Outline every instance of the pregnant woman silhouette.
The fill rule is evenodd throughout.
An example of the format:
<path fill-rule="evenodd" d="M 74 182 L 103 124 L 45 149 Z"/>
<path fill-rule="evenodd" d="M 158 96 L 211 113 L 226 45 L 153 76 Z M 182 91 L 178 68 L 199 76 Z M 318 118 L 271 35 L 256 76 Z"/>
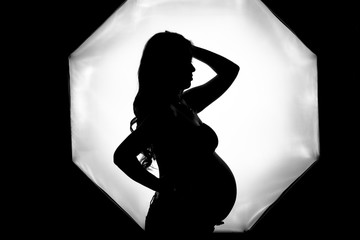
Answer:
<path fill-rule="evenodd" d="M 138 72 L 139 89 L 133 105 L 135 117 L 131 122 L 131 126 L 132 133 L 119 145 L 114 154 L 114 163 L 126 174 L 132 179 L 156 192 L 151 202 L 145 224 L 145 232 L 153 236 L 168 238 L 191 236 L 204 236 L 213 232 L 215 225 L 220 225 L 230 212 L 235 202 L 236 196 L 236 185 L 234 177 L 230 169 L 225 163 L 215 152 L 218 142 L 217 134 L 207 125 L 201 121 L 197 114 L 217 99 L 228 89 L 235 79 L 239 71 L 239 66 L 224 57 L 196 46 L 179 34 L 166 31 L 154 35 L 145 45 Z M 195 70 L 192 64 L 192 58 L 196 58 L 209 66 L 216 72 L 216 76 L 203 85 L 186 90 L 191 86 L 192 74 Z M 155 159 L 159 169 L 159 179 L 147 170 Z M 142 158 L 139 162 L 137 155 L 142 154 Z M 136 122 L 136 130 L 132 128 Z"/>

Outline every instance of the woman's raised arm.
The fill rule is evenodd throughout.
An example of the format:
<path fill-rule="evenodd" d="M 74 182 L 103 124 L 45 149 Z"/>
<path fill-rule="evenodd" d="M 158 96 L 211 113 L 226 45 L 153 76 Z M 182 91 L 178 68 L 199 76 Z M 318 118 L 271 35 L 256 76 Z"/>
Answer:
<path fill-rule="evenodd" d="M 208 50 L 193 46 L 192 51 L 193 57 L 205 63 L 215 71 L 217 75 L 206 83 L 197 87 L 189 89 L 188 91 L 184 92 L 183 97 L 190 107 L 197 112 L 200 112 L 217 99 L 228 89 L 236 78 L 240 68 L 238 65 L 229 60 L 224 57 L 212 52 Z"/>

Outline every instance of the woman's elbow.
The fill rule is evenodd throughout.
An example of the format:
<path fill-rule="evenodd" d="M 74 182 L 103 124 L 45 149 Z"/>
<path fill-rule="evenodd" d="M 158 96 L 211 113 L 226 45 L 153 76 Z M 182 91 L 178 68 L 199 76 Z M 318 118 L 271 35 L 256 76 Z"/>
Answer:
<path fill-rule="evenodd" d="M 114 164 L 120 168 L 121 169 L 125 168 L 124 167 L 124 161 L 121 161 L 124 159 L 124 155 L 119 148 L 117 149 L 116 150 L 113 155 L 113 160 Z"/>
<path fill-rule="evenodd" d="M 240 67 L 236 64 L 234 63 L 232 68 L 231 70 L 231 74 L 235 80 L 235 78 L 236 78 L 240 70 Z"/>

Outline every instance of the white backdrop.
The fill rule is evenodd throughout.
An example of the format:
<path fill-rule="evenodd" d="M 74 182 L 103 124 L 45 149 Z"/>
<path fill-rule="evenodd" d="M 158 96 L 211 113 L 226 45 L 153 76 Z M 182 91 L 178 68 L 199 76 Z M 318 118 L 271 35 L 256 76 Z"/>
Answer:
<path fill-rule="evenodd" d="M 214 129 L 219 138 L 219 145 L 216 151 L 233 171 L 237 184 L 237 199 L 233 210 L 225 220 L 225 224 L 216 228 L 216 231 L 241 231 L 248 230 L 264 212 L 294 180 L 298 178 L 317 158 L 319 153 L 316 56 L 258 0 L 129 0 L 113 13 L 105 23 L 82 44 L 69 58 L 70 74 L 71 113 L 73 160 L 90 179 L 101 188 L 130 215 L 143 228 L 145 219 L 153 191 L 133 181 L 114 165 L 112 156 L 118 145 L 130 134 L 129 122 L 133 117 L 132 104 L 137 91 L 137 71 L 143 48 L 147 40 L 156 33 L 167 30 L 180 33 L 197 45 L 222 55 L 238 64 L 241 68 L 238 76 L 231 88 L 219 99 L 200 114 L 200 118 Z M 199 61 L 194 60 L 195 71 L 193 86 L 204 83 L 214 75 L 211 69 Z"/>

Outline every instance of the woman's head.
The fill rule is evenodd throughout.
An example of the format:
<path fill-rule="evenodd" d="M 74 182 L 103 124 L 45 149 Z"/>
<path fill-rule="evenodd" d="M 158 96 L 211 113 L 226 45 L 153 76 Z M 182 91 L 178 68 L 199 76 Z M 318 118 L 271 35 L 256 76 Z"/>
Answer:
<path fill-rule="evenodd" d="M 166 31 L 158 33 L 149 39 L 145 46 L 138 71 L 139 85 L 139 89 L 133 105 L 134 111 L 136 117 L 130 123 L 130 130 L 136 122 L 138 126 L 146 117 L 150 113 L 156 109 L 161 109 L 161 105 L 168 103 L 178 96 L 184 89 L 189 88 L 192 80 L 192 74 L 195 70 L 191 62 L 192 58 L 192 43 L 179 34 Z M 142 151 L 143 157 L 141 161 L 143 166 L 147 168 L 151 165 L 152 159 L 156 159 L 152 147 L 149 146 Z"/>
<path fill-rule="evenodd" d="M 192 43 L 179 34 L 166 31 L 156 34 L 148 40 L 145 46 L 138 71 L 139 83 L 139 90 L 144 90 L 155 91 L 160 90 L 164 93 L 169 93 L 176 90 L 183 90 L 189 87 L 192 79 L 192 74 L 195 70 L 191 63 L 192 55 L 191 49 L 192 47 Z"/>
<path fill-rule="evenodd" d="M 152 110 L 160 105 L 165 104 L 175 98 L 185 89 L 190 87 L 192 79 L 192 74 L 195 70 L 191 62 L 192 58 L 192 43 L 179 34 L 166 31 L 155 34 L 149 39 L 145 46 L 138 71 L 139 89 L 134 102 L 134 112 L 139 121 L 140 121 Z"/>

